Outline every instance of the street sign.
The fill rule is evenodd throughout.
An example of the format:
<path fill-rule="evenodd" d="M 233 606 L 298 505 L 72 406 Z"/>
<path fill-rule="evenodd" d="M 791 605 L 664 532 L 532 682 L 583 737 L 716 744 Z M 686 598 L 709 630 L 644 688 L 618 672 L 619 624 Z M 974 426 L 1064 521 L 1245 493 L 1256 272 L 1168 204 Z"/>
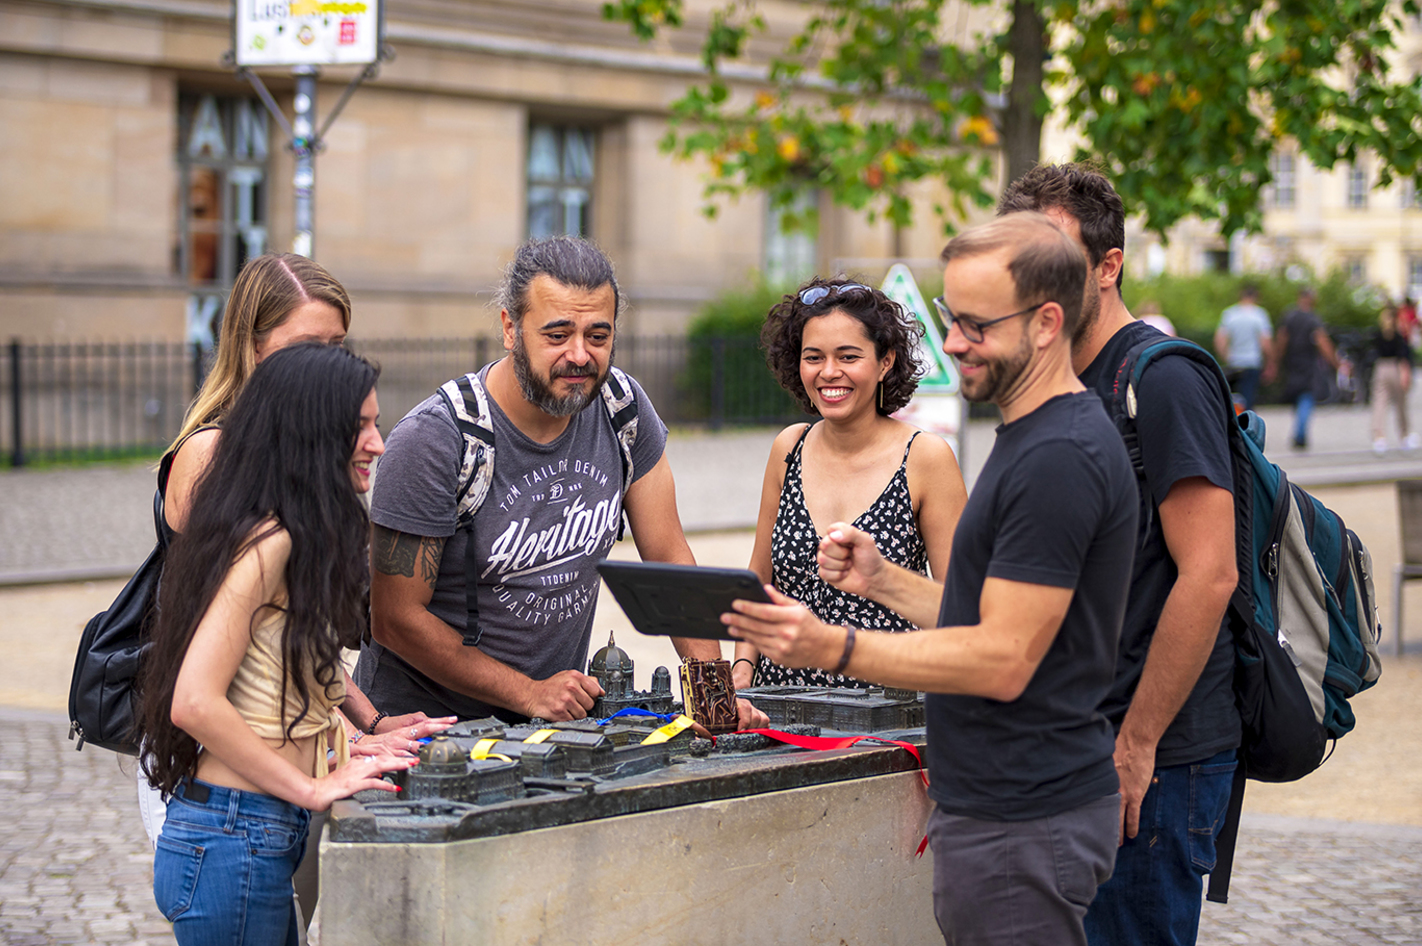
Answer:
<path fill-rule="evenodd" d="M 234 0 L 234 54 L 238 67 L 273 66 L 312 66 L 374 63 L 379 57 L 383 30 L 381 0 Z"/>
<path fill-rule="evenodd" d="M 950 443 L 958 457 L 960 465 L 964 462 L 961 436 L 966 410 L 959 392 L 959 377 L 954 360 L 942 351 L 943 340 L 928 312 L 927 305 L 910 270 L 903 263 L 896 263 L 888 271 L 881 286 L 884 293 L 911 313 L 923 327 L 924 333 L 919 349 L 920 362 L 928 366 L 928 372 L 920 382 L 911 402 L 893 416 L 941 436 Z"/>

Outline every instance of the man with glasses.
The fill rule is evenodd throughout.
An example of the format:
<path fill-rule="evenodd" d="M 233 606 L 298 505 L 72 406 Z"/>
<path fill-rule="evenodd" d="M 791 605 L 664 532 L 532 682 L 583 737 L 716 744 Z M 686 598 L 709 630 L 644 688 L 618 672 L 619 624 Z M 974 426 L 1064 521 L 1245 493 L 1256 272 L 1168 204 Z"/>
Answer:
<path fill-rule="evenodd" d="M 820 547 L 821 575 L 838 588 L 883 603 L 927 630 L 892 634 L 825 625 L 805 608 L 767 586 L 773 604 L 739 601 L 723 620 L 771 659 L 785 666 L 834 668 L 861 680 L 927 691 L 928 736 L 935 913 L 946 942 L 1085 945 L 1082 918 L 1098 884 L 1111 874 L 1119 809 L 1111 727 L 1099 710 L 1112 685 L 1136 531 L 1133 477 L 1124 447 L 1098 400 L 1075 378 L 1069 342 L 1081 310 L 1085 261 L 1074 243 L 1043 215 L 1013 214 L 959 235 L 945 248 L 945 290 L 939 306 L 948 329 L 943 349 L 957 358 L 966 397 L 998 404 L 1004 423 L 956 528 L 945 585 L 884 561 L 870 536 L 845 523 L 833 523 Z"/>
<path fill-rule="evenodd" d="M 1195 943 L 1198 930 L 1203 875 L 1215 866 L 1215 837 L 1229 798 L 1241 728 L 1232 688 L 1234 651 L 1224 612 L 1236 584 L 1232 464 L 1223 417 L 1226 408 L 1215 380 L 1191 359 L 1167 357 L 1152 365 L 1137 387 L 1139 449 L 1143 468 L 1139 540 L 1114 689 L 1103 709 L 1117 731 L 1115 757 L 1123 799 L 1120 848 L 1113 877 L 1098 892 L 1085 921 L 1091 946 Z M 1125 208 L 1109 182 L 1097 171 L 1078 165 L 1037 167 L 1004 189 L 998 212 L 1043 211 L 1074 238 L 1089 260 L 1083 317 L 1072 340 L 1072 360 L 1084 384 L 1109 403 L 1123 356 L 1143 340 L 1164 337 L 1152 327 L 1133 319 L 1121 299 Z"/>

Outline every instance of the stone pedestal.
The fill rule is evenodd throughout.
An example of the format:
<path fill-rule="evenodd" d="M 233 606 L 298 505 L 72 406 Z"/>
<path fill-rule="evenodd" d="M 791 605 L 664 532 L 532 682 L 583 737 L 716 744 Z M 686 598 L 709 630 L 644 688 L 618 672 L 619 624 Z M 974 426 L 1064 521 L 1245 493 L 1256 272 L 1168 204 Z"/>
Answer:
<path fill-rule="evenodd" d="M 915 858 L 930 807 L 919 772 L 905 771 L 717 799 L 523 831 L 433 843 L 338 841 L 342 811 L 335 812 L 336 830 L 322 839 L 322 941 L 343 946 L 403 944 L 662 944 L 722 946 L 746 943 L 861 944 L 932 944 L 942 939 L 931 912 L 932 855 Z"/>

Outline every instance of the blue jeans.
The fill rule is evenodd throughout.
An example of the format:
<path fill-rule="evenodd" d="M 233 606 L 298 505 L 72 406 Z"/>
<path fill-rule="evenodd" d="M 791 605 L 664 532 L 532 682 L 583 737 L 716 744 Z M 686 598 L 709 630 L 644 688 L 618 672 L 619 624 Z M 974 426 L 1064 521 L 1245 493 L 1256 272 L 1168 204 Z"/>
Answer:
<path fill-rule="evenodd" d="M 1231 369 L 1230 378 L 1233 383 L 1238 396 L 1246 410 L 1252 410 L 1255 405 L 1261 374 L 1261 368 L 1241 368 Z"/>
<path fill-rule="evenodd" d="M 158 840 L 154 864 L 154 895 L 158 908 L 173 925 L 174 934 L 180 946 L 262 946 L 281 943 L 296 946 L 298 935 L 291 878 L 304 851 L 310 818 L 309 811 L 271 796 L 217 786 L 195 780 L 181 785 L 169 802 L 167 817 Z"/>
<path fill-rule="evenodd" d="M 1084 920 L 1089 946 L 1190 946 L 1196 942 L 1203 891 L 1203 876 L 1215 868 L 1216 836 L 1224 820 L 1231 790 L 1236 754 L 1233 748 L 1197 763 L 1159 768 L 1141 806 L 1139 833 L 1118 848 L 1113 876 L 1099 888 Z"/>
<path fill-rule="evenodd" d="M 1293 435 L 1294 445 L 1302 447 L 1307 445 L 1309 424 L 1315 401 L 1314 395 L 1311 391 L 1302 393 L 1297 398 L 1295 404 L 1295 421 Z"/>

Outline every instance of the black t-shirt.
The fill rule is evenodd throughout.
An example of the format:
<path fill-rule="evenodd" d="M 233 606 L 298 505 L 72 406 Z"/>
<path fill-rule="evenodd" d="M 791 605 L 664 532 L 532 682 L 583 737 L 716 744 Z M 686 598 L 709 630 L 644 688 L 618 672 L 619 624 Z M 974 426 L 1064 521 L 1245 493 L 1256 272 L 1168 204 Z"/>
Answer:
<path fill-rule="evenodd" d="M 1399 333 L 1395 332 L 1390 338 L 1383 335 L 1380 329 L 1374 333 L 1372 341 L 1375 358 L 1392 358 L 1405 360 L 1408 364 L 1412 365 L 1412 351 L 1407 339 Z"/>
<path fill-rule="evenodd" d="M 1119 437 L 1091 391 L 1055 397 L 1025 417 L 998 428 L 997 440 L 965 507 L 955 533 L 940 614 L 941 626 L 978 625 L 981 590 L 988 577 L 1075 590 L 1063 623 L 1022 696 L 1009 702 L 974 696 L 930 694 L 927 699 L 930 794 L 947 812 L 992 821 L 1028 820 L 1058 814 L 1117 791 L 1113 730 L 1099 708 L 1111 689 L 1136 531 L 1136 502 L 1129 460 Z"/>
<path fill-rule="evenodd" d="M 1301 393 L 1312 390 L 1318 374 L 1319 349 L 1314 337 L 1323 324 L 1316 313 L 1295 308 L 1286 313 L 1280 327 L 1287 335 L 1287 344 L 1282 356 L 1286 379 L 1286 395 L 1291 401 Z"/>
<path fill-rule="evenodd" d="M 1202 476 L 1214 485 L 1233 491 L 1232 467 L 1219 386 L 1204 367 L 1184 357 L 1166 357 L 1154 363 L 1144 374 L 1138 389 L 1137 430 L 1149 497 L 1149 515 L 1142 514 L 1129 601 L 1122 636 L 1116 683 L 1105 709 L 1117 731 L 1137 686 L 1162 608 L 1179 574 L 1161 532 L 1158 507 L 1179 480 Z M 1240 744 L 1240 722 L 1233 695 L 1233 644 L 1227 625 L 1222 623 L 1216 643 L 1195 687 L 1157 746 L 1156 765 L 1167 766 L 1196 762 Z M 1079 378 L 1109 405 L 1116 370 L 1130 348 L 1149 337 L 1166 337 L 1144 322 L 1134 322 L 1116 333 Z"/>

